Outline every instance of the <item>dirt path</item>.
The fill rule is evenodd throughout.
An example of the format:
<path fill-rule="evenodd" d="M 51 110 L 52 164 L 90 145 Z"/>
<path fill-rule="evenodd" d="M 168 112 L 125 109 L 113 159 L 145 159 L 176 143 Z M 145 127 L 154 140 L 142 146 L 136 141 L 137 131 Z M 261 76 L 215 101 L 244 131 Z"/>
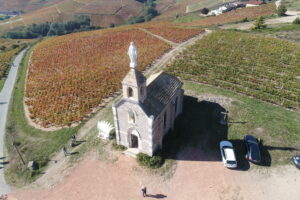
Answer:
<path fill-rule="evenodd" d="M 119 159 L 114 163 L 108 163 L 104 161 L 100 161 L 93 156 L 87 158 L 71 170 L 68 177 L 60 184 L 51 189 L 23 189 L 10 194 L 8 199 L 33 200 L 55 200 L 59 199 L 68 200 L 100 199 L 107 200 L 135 200 L 142 199 L 140 189 L 142 185 L 147 186 L 149 195 L 154 199 L 191 200 L 191 199 L 200 200 L 224 200 L 241 199 L 245 200 L 260 199 L 268 200 L 279 199 L 299 200 L 300 174 L 298 170 L 292 166 L 253 169 L 249 171 L 239 171 L 226 169 L 218 159 L 213 157 L 208 157 L 206 152 L 201 151 L 200 148 L 187 148 L 178 155 L 176 172 L 171 179 L 164 179 L 164 177 L 153 175 L 143 168 L 139 167 L 135 160 L 124 155 L 119 155 Z"/>
<path fill-rule="evenodd" d="M 290 15 L 283 17 L 276 18 L 272 19 L 269 19 L 265 20 L 265 24 L 269 25 L 278 24 L 287 23 L 291 23 L 298 17 L 300 17 L 300 12 L 293 11 L 289 11 Z M 229 24 L 221 26 L 220 27 L 220 28 L 225 29 L 234 29 L 247 30 L 251 28 L 252 27 L 254 22 L 244 22 L 246 23 Z"/>
<path fill-rule="evenodd" d="M 166 39 L 158 35 L 154 34 L 151 32 L 143 28 L 138 28 L 141 30 L 148 34 L 149 34 L 159 39 L 160 40 L 161 40 L 171 45 L 171 46 L 176 47 L 178 44 L 169 40 Z"/>
<path fill-rule="evenodd" d="M 269 25 L 287 23 L 291 23 L 298 17 L 300 17 L 300 11 L 287 11 L 286 14 L 288 16 L 274 18 L 265 20 L 265 24 Z M 220 26 L 220 28 L 225 29 L 235 29 L 246 30 L 250 29 L 253 25 L 253 22 L 245 22 L 245 23 L 227 24 Z M 276 8 L 278 8 L 281 4 L 281 0 L 279 0 L 275 2 Z"/>
<path fill-rule="evenodd" d="M 171 63 L 179 53 L 180 53 L 186 48 L 194 44 L 197 40 L 201 39 L 212 32 L 211 30 L 206 29 L 204 33 L 199 34 L 199 35 L 188 40 L 184 42 L 179 44 L 174 48 L 170 51 L 162 56 L 161 58 L 154 62 L 150 69 L 145 73 L 146 76 L 150 76 L 149 75 L 159 71 L 165 66 L 169 63 Z"/>

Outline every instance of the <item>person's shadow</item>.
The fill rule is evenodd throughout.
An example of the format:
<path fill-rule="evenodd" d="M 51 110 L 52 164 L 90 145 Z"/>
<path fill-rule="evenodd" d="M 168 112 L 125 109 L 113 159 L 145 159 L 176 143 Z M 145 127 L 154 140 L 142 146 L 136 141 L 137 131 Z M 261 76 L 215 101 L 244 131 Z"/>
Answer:
<path fill-rule="evenodd" d="M 166 195 L 160 194 L 153 195 L 149 194 L 148 193 L 146 197 L 149 197 L 158 199 L 162 199 L 168 197 Z"/>

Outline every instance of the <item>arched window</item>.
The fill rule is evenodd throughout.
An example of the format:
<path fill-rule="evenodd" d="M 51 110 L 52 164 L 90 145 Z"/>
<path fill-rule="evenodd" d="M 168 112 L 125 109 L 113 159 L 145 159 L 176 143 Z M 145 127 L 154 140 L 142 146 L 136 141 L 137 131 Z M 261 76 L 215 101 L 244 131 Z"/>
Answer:
<path fill-rule="evenodd" d="M 128 122 L 131 123 L 135 123 L 135 116 L 134 112 L 130 110 L 128 113 Z"/>
<path fill-rule="evenodd" d="M 133 97 L 133 91 L 131 87 L 129 87 L 128 90 L 128 97 Z"/>

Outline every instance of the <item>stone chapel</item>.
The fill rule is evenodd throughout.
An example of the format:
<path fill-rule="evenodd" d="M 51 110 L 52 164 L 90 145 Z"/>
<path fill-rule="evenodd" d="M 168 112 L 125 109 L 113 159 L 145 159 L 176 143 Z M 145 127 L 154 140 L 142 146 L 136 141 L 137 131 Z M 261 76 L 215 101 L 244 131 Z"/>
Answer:
<path fill-rule="evenodd" d="M 184 92 L 182 88 L 183 83 L 178 78 L 163 72 L 153 75 L 147 79 L 141 72 L 136 69 L 137 63 L 137 51 L 132 41 L 131 43 L 128 52 L 130 59 L 130 69 L 122 82 L 123 97 L 118 101 L 114 103 L 112 107 L 113 111 L 117 143 L 126 147 L 134 153 L 142 152 L 152 157 L 156 150 L 162 148 L 163 137 L 174 127 L 174 122 L 177 116 L 182 112 L 183 96 Z"/>

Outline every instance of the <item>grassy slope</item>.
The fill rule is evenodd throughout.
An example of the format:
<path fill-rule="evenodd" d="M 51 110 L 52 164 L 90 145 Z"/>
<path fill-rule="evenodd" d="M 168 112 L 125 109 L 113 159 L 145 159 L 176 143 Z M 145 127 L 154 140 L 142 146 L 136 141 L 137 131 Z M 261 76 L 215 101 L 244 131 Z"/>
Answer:
<path fill-rule="evenodd" d="M 38 162 L 42 169 L 54 153 L 60 150 L 67 142 L 73 134 L 76 134 L 81 125 L 75 128 L 63 129 L 51 132 L 45 132 L 34 128 L 28 125 L 24 112 L 23 104 L 24 88 L 25 77 L 30 53 L 32 49 L 25 56 L 20 69 L 19 69 L 17 81 L 9 111 L 6 136 L 6 140 L 7 152 L 9 152 L 9 156 L 10 164 L 8 169 L 7 167 L 5 172 L 8 183 L 13 185 L 20 186 L 35 180 L 39 172 L 39 171 L 33 174 L 27 169 L 27 165 L 28 161 L 34 160 Z M 11 144 L 13 143 L 16 145 L 25 160 L 26 165 L 23 165 L 14 148 Z"/>
<path fill-rule="evenodd" d="M 265 29 L 258 30 L 252 31 L 242 31 L 245 32 L 251 32 L 256 33 L 273 36 L 277 38 L 283 39 L 286 40 L 291 40 L 289 41 L 300 43 L 300 25 L 291 24 L 285 25 L 279 24 L 281 25 L 277 25 L 269 26 Z"/>
<path fill-rule="evenodd" d="M 185 82 L 184 89 L 187 91 L 191 91 L 197 95 L 211 95 L 227 97 L 233 100 L 229 106 L 225 106 L 225 109 L 229 111 L 229 122 L 246 122 L 244 123 L 230 123 L 227 131 L 224 136 L 231 140 L 236 144 L 237 154 L 241 154 L 242 151 L 241 144 L 244 134 L 250 133 L 263 140 L 264 148 L 261 149 L 267 165 L 285 164 L 290 162 L 290 158 L 294 155 L 300 152 L 300 136 L 298 132 L 300 129 L 300 117 L 299 113 L 293 112 L 255 99 L 240 95 L 230 91 L 205 85 L 193 83 L 194 82 Z M 197 117 L 192 118 L 199 121 L 196 123 L 191 119 L 184 124 L 190 134 L 207 134 L 206 132 L 194 131 L 198 129 L 201 124 L 200 118 L 206 110 L 204 109 L 200 109 Z M 201 102 L 195 103 L 194 101 L 193 108 L 186 104 L 184 112 L 188 112 L 192 113 L 197 107 L 201 106 Z M 219 134 L 222 129 L 218 129 L 216 132 L 211 132 L 211 134 Z M 213 125 L 210 119 L 204 126 Z M 209 112 L 204 120 L 207 118 L 213 113 Z M 208 140 L 206 144 L 211 143 Z M 216 135 L 212 137 L 220 137 Z M 217 142 L 212 144 L 217 145 Z"/>
<path fill-rule="evenodd" d="M 300 11 L 300 0 L 284 0 L 282 1 L 284 5 L 287 5 L 285 6 L 289 9 L 287 10 L 291 10 Z"/>

